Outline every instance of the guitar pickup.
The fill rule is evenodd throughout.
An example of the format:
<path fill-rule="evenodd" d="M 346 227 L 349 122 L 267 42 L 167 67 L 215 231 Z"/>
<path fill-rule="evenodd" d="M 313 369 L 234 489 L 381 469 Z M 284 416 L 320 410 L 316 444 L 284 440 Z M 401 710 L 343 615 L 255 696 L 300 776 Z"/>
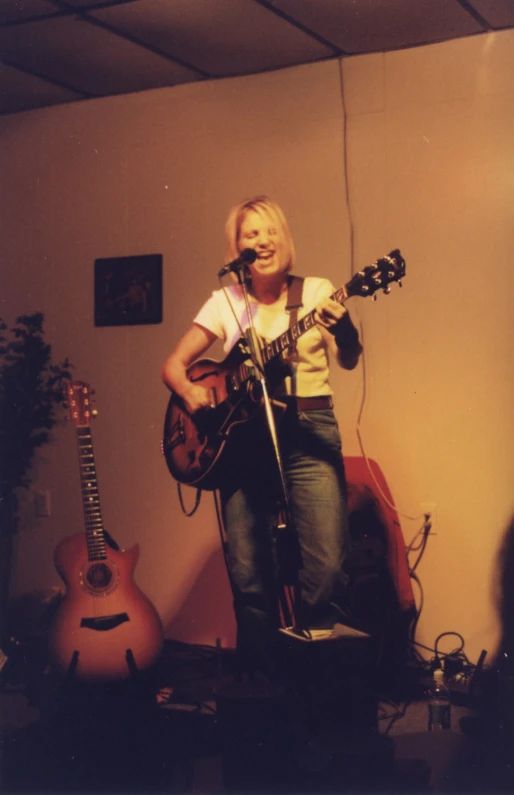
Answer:
<path fill-rule="evenodd" d="M 106 616 L 86 618 L 81 618 L 80 627 L 92 629 L 96 631 L 107 631 L 115 628 L 123 623 L 130 621 L 128 614 L 125 612 L 123 613 Z"/>
<path fill-rule="evenodd" d="M 170 451 L 174 449 L 177 445 L 184 444 L 186 440 L 186 436 L 184 428 L 183 421 L 181 417 L 180 417 L 174 425 L 170 427 L 169 432 L 167 438 L 163 441 L 163 453 L 164 451 L 164 442 L 165 442 Z"/>

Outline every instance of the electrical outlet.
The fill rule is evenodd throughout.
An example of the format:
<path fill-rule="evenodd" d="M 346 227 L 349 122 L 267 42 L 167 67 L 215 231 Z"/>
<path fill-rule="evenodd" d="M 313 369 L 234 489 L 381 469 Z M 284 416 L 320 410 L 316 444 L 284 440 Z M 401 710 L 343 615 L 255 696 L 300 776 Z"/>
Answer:
<path fill-rule="evenodd" d="M 35 504 L 36 516 L 41 517 L 49 517 L 51 514 L 51 499 L 49 490 L 40 490 L 35 492 Z"/>
<path fill-rule="evenodd" d="M 436 503 L 430 502 L 422 502 L 421 505 L 421 510 L 424 516 L 429 518 L 427 520 L 430 524 L 430 533 L 435 534 L 437 531 L 437 507 Z"/>

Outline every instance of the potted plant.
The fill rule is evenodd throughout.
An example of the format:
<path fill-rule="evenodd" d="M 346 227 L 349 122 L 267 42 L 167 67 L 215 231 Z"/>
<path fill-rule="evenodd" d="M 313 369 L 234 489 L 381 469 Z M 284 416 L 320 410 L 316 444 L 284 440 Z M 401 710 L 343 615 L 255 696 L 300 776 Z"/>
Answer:
<path fill-rule="evenodd" d="M 15 326 L 9 329 L 0 317 L 0 621 L 0 645 L 4 640 L 14 537 L 19 525 L 17 490 L 30 486 L 30 471 L 37 449 L 48 442 L 50 433 L 57 421 L 57 406 L 65 400 L 65 383 L 71 379 L 70 364 L 67 359 L 60 363 L 53 363 L 51 345 L 44 340 L 44 315 L 40 312 L 17 317 Z"/>

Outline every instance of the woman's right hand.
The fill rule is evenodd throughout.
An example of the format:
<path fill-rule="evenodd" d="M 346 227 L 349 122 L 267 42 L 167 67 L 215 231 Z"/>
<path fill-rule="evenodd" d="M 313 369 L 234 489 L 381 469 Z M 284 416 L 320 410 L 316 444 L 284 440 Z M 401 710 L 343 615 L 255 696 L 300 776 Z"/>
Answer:
<path fill-rule="evenodd" d="M 206 387 L 196 384 L 192 384 L 183 392 L 182 397 L 188 413 L 193 414 L 203 409 L 214 408 L 214 404 L 211 393 Z"/>
<path fill-rule="evenodd" d="M 175 349 L 163 365 L 162 374 L 163 379 L 168 388 L 181 397 L 188 412 L 194 414 L 203 409 L 214 407 L 214 402 L 211 392 L 203 385 L 191 382 L 187 375 L 187 370 L 191 363 L 204 353 L 217 338 L 214 333 L 199 325 L 194 324 L 180 340 Z"/>

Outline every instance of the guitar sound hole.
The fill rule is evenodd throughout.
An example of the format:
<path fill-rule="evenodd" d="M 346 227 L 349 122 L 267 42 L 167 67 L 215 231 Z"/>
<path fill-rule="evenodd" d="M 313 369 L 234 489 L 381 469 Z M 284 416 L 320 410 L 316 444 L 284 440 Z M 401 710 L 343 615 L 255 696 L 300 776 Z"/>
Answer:
<path fill-rule="evenodd" d="M 98 563 L 91 566 L 88 571 L 86 579 L 89 585 L 93 588 L 106 588 L 110 583 L 112 579 L 112 573 L 108 566 L 102 563 Z"/>

